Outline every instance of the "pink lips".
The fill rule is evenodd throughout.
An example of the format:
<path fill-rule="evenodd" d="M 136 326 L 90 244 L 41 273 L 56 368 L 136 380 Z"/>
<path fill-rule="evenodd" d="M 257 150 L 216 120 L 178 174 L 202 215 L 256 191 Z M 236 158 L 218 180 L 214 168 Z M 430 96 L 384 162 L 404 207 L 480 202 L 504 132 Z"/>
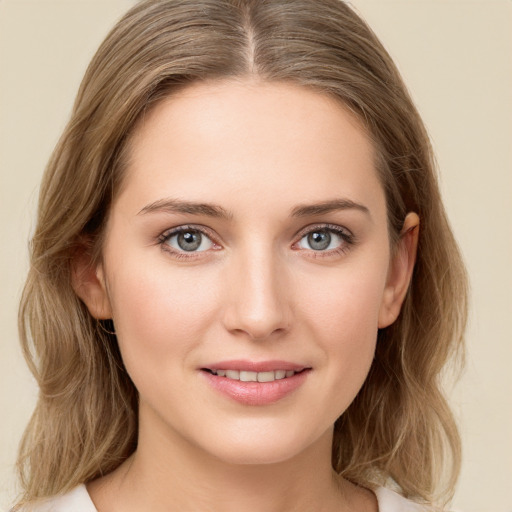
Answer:
<path fill-rule="evenodd" d="M 306 367 L 304 365 L 300 365 L 285 361 L 277 360 L 256 362 L 244 360 L 230 360 L 228 361 L 222 361 L 211 364 L 206 368 L 220 370 L 242 370 L 260 372 L 282 370 L 287 370 L 300 371 Z"/>
<path fill-rule="evenodd" d="M 243 360 L 220 361 L 202 369 L 201 373 L 207 381 L 209 385 L 217 391 L 238 402 L 245 405 L 265 405 L 275 403 L 299 388 L 305 381 L 311 369 L 307 367 L 284 361 L 272 361 L 254 362 Z M 268 382 L 246 382 L 232 379 L 222 376 L 212 374 L 207 370 L 238 370 L 254 372 L 266 372 L 282 370 L 299 372 L 292 376 Z"/>

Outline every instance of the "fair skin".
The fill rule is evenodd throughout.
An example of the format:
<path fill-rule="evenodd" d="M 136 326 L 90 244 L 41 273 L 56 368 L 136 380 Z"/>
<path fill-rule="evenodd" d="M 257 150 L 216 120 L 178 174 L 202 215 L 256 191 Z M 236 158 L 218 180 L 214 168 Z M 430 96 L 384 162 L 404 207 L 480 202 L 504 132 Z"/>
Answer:
<path fill-rule="evenodd" d="M 92 270 L 79 258 L 73 286 L 97 319 L 113 318 L 124 364 L 140 395 L 138 451 L 113 473 L 87 485 L 98 512 L 191 510 L 198 511 L 377 511 L 375 495 L 334 475 L 331 466 L 332 425 L 353 400 L 365 380 L 373 358 L 378 330 L 391 324 L 397 317 L 411 277 L 416 252 L 418 216 L 408 214 L 397 250 L 390 249 L 384 193 L 374 167 L 372 145 L 356 118 L 337 102 L 321 94 L 291 84 L 267 84 L 248 79 L 192 85 L 157 105 L 139 124 L 132 138 L 126 178 L 110 212 L 101 264 Z M 294 365 L 293 387 L 275 396 L 267 392 L 276 382 L 241 384 L 242 393 L 220 390 L 214 382 L 226 383 L 227 376 L 211 374 L 226 361 L 240 361 L 234 365 Z"/>

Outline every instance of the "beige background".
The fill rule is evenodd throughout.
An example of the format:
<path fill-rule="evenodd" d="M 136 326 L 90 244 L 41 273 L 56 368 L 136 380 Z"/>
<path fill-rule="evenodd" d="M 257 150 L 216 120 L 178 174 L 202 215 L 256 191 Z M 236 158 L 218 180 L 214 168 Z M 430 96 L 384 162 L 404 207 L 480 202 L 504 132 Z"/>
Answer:
<path fill-rule="evenodd" d="M 512 339 L 508 322 L 512 317 L 512 2 L 508 0 L 354 0 L 354 4 L 368 20 L 396 60 L 430 130 L 438 156 L 441 172 L 442 188 L 455 233 L 462 247 L 472 280 L 472 308 L 468 339 L 469 351 L 468 367 L 460 384 L 450 394 L 463 431 L 465 454 L 462 476 L 453 508 L 467 512 L 512 512 L 512 499 L 508 496 L 512 483 Z M 17 347 L 16 308 L 27 265 L 26 246 L 33 224 L 38 185 L 45 162 L 66 122 L 79 82 L 91 55 L 115 20 L 134 2 L 125 0 L 0 0 L 0 333 L 0 509 L 6 508 L 15 491 L 13 467 L 17 442 L 33 406 L 37 392 Z"/>

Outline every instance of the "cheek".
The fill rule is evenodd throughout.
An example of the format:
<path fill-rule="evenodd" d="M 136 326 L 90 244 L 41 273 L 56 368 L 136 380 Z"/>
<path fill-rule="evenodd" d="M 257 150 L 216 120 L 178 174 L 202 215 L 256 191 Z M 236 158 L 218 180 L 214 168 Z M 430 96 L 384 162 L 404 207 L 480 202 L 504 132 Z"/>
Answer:
<path fill-rule="evenodd" d="M 174 272 L 168 265 L 130 265 L 125 261 L 111 276 L 110 291 L 114 319 L 121 351 L 127 367 L 154 367 L 184 362 L 184 355 L 198 345 L 216 310 L 216 287 L 210 282 L 209 286 L 203 285 L 207 280 L 197 272 Z M 137 273 L 131 272 L 131 268 L 137 269 Z"/>
<path fill-rule="evenodd" d="M 324 364 L 327 367 L 330 397 L 337 406 L 336 416 L 346 409 L 363 384 L 373 360 L 378 332 L 378 317 L 385 281 L 385 272 L 370 272 L 366 270 L 361 272 L 353 271 L 345 273 L 341 271 L 336 279 L 330 279 L 325 285 L 322 292 L 309 293 L 304 312 L 311 330 L 310 335 L 314 336 L 323 351 Z"/>
<path fill-rule="evenodd" d="M 326 332 L 327 337 L 334 340 L 340 337 L 347 337 L 355 342 L 359 338 L 364 338 L 368 332 L 377 333 L 378 315 L 385 285 L 385 270 L 376 270 L 372 271 L 367 268 L 360 269 L 342 269 L 326 276 L 319 281 L 318 275 L 309 287 L 306 282 L 303 291 L 304 314 L 308 316 L 313 323 Z"/>

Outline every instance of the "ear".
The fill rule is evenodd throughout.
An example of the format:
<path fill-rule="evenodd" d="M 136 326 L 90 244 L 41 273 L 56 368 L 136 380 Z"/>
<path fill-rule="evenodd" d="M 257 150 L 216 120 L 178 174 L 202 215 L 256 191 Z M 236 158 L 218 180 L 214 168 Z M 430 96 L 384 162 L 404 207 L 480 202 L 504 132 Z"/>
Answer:
<path fill-rule="evenodd" d="M 112 318 L 112 312 L 110 302 L 107 291 L 105 278 L 102 264 L 94 265 L 92 262 L 91 253 L 88 244 L 81 244 L 72 257 L 71 274 L 72 287 L 80 299 L 84 302 L 92 316 L 97 319 L 108 319 Z"/>
<path fill-rule="evenodd" d="M 378 321 L 378 327 L 383 328 L 387 327 L 393 323 L 398 317 L 410 283 L 416 259 L 418 241 L 419 225 L 419 218 L 416 213 L 410 212 L 406 216 L 397 246 L 390 262 L 386 285 L 383 295 Z"/>

